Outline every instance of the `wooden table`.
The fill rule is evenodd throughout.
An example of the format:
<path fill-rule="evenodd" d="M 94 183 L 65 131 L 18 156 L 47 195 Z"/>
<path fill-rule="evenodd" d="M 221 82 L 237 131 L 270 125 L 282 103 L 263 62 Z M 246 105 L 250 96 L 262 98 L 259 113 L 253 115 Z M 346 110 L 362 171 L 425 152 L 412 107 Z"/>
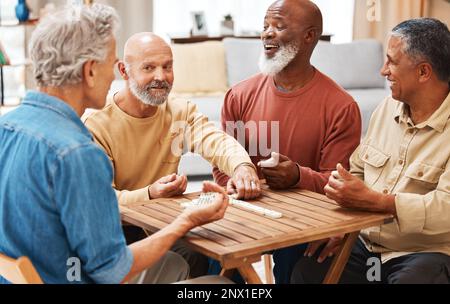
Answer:
<path fill-rule="evenodd" d="M 384 224 L 392 221 L 392 215 L 355 211 L 341 208 L 333 201 L 322 195 L 307 191 L 294 189 L 279 191 L 273 191 L 263 184 L 263 192 L 261 197 L 256 200 L 250 201 L 256 205 L 282 212 L 284 217 L 277 219 L 273 219 L 231 206 L 227 209 L 224 219 L 194 229 L 181 240 L 195 250 L 220 262 L 222 266 L 222 275 L 230 277 L 236 268 L 248 283 L 261 283 L 261 281 L 251 264 L 260 261 L 262 255 L 269 251 L 322 239 L 337 235 L 345 235 L 345 241 L 335 257 L 323 283 L 337 283 L 348 259 L 353 245 L 357 238 L 361 229 Z M 159 199 L 140 203 L 136 203 L 120 208 L 122 220 L 148 230 L 153 233 L 163 228 L 174 220 L 183 209 L 178 204 L 198 197 L 198 192 L 171 199 Z"/>

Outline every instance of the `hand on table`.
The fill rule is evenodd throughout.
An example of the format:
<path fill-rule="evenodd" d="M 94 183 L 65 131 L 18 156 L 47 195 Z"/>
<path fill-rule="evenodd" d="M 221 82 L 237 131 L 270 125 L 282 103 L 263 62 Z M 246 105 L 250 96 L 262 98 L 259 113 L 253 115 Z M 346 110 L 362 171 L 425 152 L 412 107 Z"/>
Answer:
<path fill-rule="evenodd" d="M 268 160 L 259 162 L 258 164 L 266 180 L 266 182 L 271 188 L 276 189 L 286 189 L 291 187 L 295 185 L 299 182 L 300 178 L 300 174 L 298 166 L 295 162 L 291 161 L 288 157 L 278 153 L 272 151 L 272 157 Z"/>
<path fill-rule="evenodd" d="M 247 200 L 256 198 L 260 196 L 261 192 L 260 182 L 256 171 L 254 168 L 246 164 L 243 164 L 236 168 L 232 178 L 230 178 L 227 184 L 227 192 L 232 195 L 237 199 L 243 199 Z"/>

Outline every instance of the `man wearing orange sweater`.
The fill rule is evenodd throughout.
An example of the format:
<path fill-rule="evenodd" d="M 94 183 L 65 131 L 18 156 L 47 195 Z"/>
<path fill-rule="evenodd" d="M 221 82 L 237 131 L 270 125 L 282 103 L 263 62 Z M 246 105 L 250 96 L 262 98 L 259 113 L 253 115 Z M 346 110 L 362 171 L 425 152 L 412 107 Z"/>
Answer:
<path fill-rule="evenodd" d="M 264 30 L 261 37 L 265 49 L 260 60 L 261 73 L 236 85 L 227 93 L 222 111 L 222 128 L 238 139 L 244 138 L 238 134 L 246 134 L 245 139 L 239 142 L 248 150 L 254 165 L 272 155 L 278 161 L 273 167 L 258 167 L 259 178 L 264 178 L 270 187 L 277 189 L 296 187 L 321 193 L 338 162 L 349 168 L 349 158 L 360 142 L 361 130 L 361 120 L 359 108 L 353 98 L 332 80 L 311 65 L 310 58 L 322 32 L 322 17 L 319 8 L 310 1 L 281 0 L 276 2 L 269 7 L 264 22 Z M 291 272 L 300 251 L 298 247 L 293 247 L 274 252 L 275 267 L 274 271 L 276 283 L 289 283 Z M 214 175 L 216 182 L 225 185 L 229 177 L 215 168 Z"/>

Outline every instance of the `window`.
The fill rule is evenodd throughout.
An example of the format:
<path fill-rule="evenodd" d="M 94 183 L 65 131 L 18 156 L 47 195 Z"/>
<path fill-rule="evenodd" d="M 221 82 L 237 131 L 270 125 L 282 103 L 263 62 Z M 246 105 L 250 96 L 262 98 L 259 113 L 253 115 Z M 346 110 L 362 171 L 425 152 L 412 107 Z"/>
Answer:
<path fill-rule="evenodd" d="M 207 28 L 211 35 L 220 34 L 220 22 L 226 14 L 231 14 L 235 22 L 235 32 L 238 34 L 255 34 L 260 32 L 262 28 L 263 19 L 267 9 L 274 1 L 274 0 L 203 0 L 154 0 L 154 32 L 162 36 L 169 34 L 174 35 L 188 35 L 192 26 L 191 11 L 201 11 L 205 12 Z M 333 34 L 332 42 L 336 43 L 349 42 L 352 40 L 353 24 L 354 0 L 342 0 L 338 1 L 324 0 L 313 0 L 320 8 L 324 17 L 324 32 L 328 34 Z"/>

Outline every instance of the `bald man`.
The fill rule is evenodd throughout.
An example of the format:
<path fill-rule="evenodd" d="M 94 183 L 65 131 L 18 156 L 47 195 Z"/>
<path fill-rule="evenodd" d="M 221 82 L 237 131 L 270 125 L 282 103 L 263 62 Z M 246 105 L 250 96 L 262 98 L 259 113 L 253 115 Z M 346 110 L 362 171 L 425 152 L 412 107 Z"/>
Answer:
<path fill-rule="evenodd" d="M 257 147 L 257 153 L 250 155 L 254 165 L 260 164 L 258 171 L 260 178 L 265 178 L 268 185 L 275 189 L 299 188 L 322 193 L 330 175 L 339 162 L 348 169 L 350 156 L 360 143 L 361 129 L 361 121 L 359 108 L 353 98 L 332 80 L 311 65 L 310 58 L 322 33 L 322 16 L 318 7 L 312 2 L 303 0 L 281 0 L 274 3 L 268 8 L 264 21 L 264 29 L 261 36 L 264 48 L 260 61 L 260 73 L 232 87 L 226 95 L 222 112 L 222 127 L 229 134 L 236 136 L 239 130 L 234 127 L 236 122 L 244 122 L 239 125 L 258 126 L 257 132 L 258 136 L 250 136 L 240 143 L 249 151 Z M 296 247 L 274 252 L 274 275 L 277 283 L 289 283 L 292 269 L 299 257 L 300 249 Z M 228 176 L 220 172 L 220 168 L 213 171 L 217 182 L 223 185 L 227 184 Z M 267 142 L 271 142 L 272 151 L 264 151 L 260 150 Z M 270 156 L 276 163 L 260 162 Z M 255 139 L 265 143 L 254 142 Z M 273 128 L 265 126 L 278 126 Z"/>
<path fill-rule="evenodd" d="M 95 140 L 106 152 L 114 166 L 114 186 L 120 204 L 126 205 L 135 202 L 165 197 L 170 197 L 182 194 L 186 190 L 187 182 L 186 177 L 177 175 L 178 165 L 183 150 L 199 153 L 214 166 L 218 167 L 232 177 L 228 193 L 235 192 L 239 198 L 250 199 L 260 195 L 260 187 L 256 169 L 246 152 L 235 139 L 214 127 L 207 117 L 198 112 L 195 105 L 185 100 L 168 98 L 174 80 L 172 50 L 162 39 L 151 33 L 140 33 L 132 36 L 125 45 L 124 58 L 118 65 L 120 74 L 126 82 L 125 88 L 111 96 L 107 106 L 102 110 L 84 118 L 84 122 L 93 135 Z M 191 267 L 191 275 L 194 277 L 205 273 L 208 267 L 207 259 L 190 259 L 193 253 L 183 247 L 174 249 L 186 258 Z M 133 233 L 126 233 L 133 229 L 129 227 L 124 229 L 129 241 L 134 241 Z"/>

